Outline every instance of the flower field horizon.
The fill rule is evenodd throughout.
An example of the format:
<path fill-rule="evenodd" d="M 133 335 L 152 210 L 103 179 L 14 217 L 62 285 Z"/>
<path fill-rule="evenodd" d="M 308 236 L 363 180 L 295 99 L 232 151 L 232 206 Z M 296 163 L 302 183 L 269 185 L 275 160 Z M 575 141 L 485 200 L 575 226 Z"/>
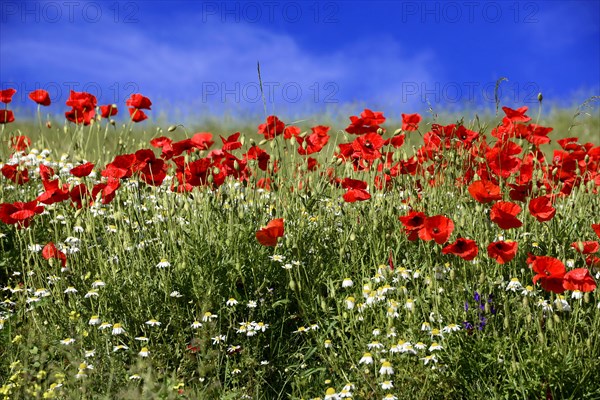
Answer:
<path fill-rule="evenodd" d="M 101 105 L 91 93 L 70 91 L 64 123 L 44 116 L 47 107 L 55 107 L 43 89 L 28 95 L 38 106 L 37 118 L 22 116 L 10 108 L 14 89 L 0 90 L 0 252 L 0 399 L 114 399 L 471 399 L 600 399 L 600 300 L 597 287 L 600 271 L 600 129 L 597 119 L 583 118 L 597 106 L 598 96 L 588 99 L 575 111 L 542 116 L 542 97 L 538 109 L 500 107 L 485 118 L 441 115 L 415 110 L 356 110 L 342 126 L 311 120 L 290 122 L 280 115 L 266 115 L 262 121 L 239 121 L 240 130 L 225 130 L 217 122 L 197 128 L 149 121 L 153 101 L 137 92 L 123 104 Z"/>

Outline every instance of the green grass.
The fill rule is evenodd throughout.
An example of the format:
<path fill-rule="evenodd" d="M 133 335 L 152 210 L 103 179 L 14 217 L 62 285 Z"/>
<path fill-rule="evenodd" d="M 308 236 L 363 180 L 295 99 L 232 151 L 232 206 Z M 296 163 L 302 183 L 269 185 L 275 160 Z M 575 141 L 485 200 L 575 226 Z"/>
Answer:
<path fill-rule="evenodd" d="M 135 177 L 123 182 L 114 201 L 77 210 L 67 202 L 46 206 L 46 213 L 36 216 L 30 228 L 20 229 L 0 222 L 0 282 L 11 290 L 2 291 L 0 343 L 0 398 L 114 399 L 163 398 L 277 399 L 326 398 L 328 388 L 339 394 L 346 386 L 356 399 L 381 399 L 391 392 L 400 399 L 464 398 L 523 399 L 600 399 L 600 311 L 597 290 L 578 300 L 564 294 L 571 311 L 561 310 L 557 296 L 536 286 L 526 295 L 506 288 L 513 277 L 524 286 L 532 285 L 533 273 L 526 263 L 528 253 L 551 256 L 584 268 L 585 258 L 570 246 L 574 241 L 598 240 L 589 224 L 599 223 L 600 197 L 593 181 L 577 185 L 570 196 L 556 199 L 556 217 L 545 223 L 537 222 L 522 203 L 522 227 L 503 231 L 488 216 L 492 204 L 478 204 L 456 180 L 463 175 L 464 152 L 452 149 L 442 152 L 433 164 L 437 185 L 429 186 L 422 176 L 399 175 L 388 192 L 373 188 L 374 170 L 355 172 L 350 165 L 332 161 L 336 145 L 355 139 L 342 131 L 348 122 L 332 123 L 331 140 L 319 157 L 322 166 L 311 173 L 293 145 L 279 137 L 263 146 L 280 163 L 271 192 L 255 188 L 256 179 L 266 176 L 261 170 L 245 184 L 230 180 L 217 189 L 199 188 L 188 194 L 171 193 L 168 182 L 157 188 L 146 186 Z M 180 139 L 202 130 L 225 136 L 240 130 L 245 138 L 244 153 L 252 140 L 259 142 L 254 121 L 220 127 L 218 120 L 167 132 L 168 124 L 145 124 L 131 128 L 98 124 L 81 129 L 52 122 L 52 129 L 42 128 L 44 146 L 52 150 L 48 158 L 63 183 L 77 183 L 68 173 L 68 163 L 84 159 L 97 162 L 96 173 L 116 155 L 149 147 L 148 140 L 164 135 Z M 408 240 L 397 217 L 408 214 L 410 206 L 431 216 L 443 214 L 455 221 L 450 243 L 460 236 L 476 240 L 480 253 L 473 262 L 440 252 L 444 244 Z M 577 119 L 584 123 L 567 132 L 573 117 L 573 110 L 555 110 L 538 123 L 555 127 L 551 144 L 542 147 L 549 155 L 558 137 L 577 136 L 598 146 L 599 123 L 595 116 Z M 367 180 L 372 199 L 349 204 L 342 200 L 343 190 L 329 184 L 325 169 L 334 167 L 336 176 Z M 29 183 L 20 187 L 1 177 L 0 203 L 33 200 L 44 188 L 35 173 Z M 519 242 L 517 257 L 501 266 L 487 256 L 486 246 L 501 237 Z M 275 249 L 259 245 L 255 232 L 273 218 L 285 219 L 285 234 Z M 46 260 L 30 246 L 54 242 L 68 252 L 68 271 L 61 272 L 57 260 Z M 31 136 L 36 147 L 41 148 L 40 130 L 31 122 L 5 126 L 3 138 L 18 131 Z M 410 141 L 397 151 L 396 160 L 410 157 L 422 140 L 417 132 L 409 133 Z M 125 333 L 115 335 L 88 322 L 96 314 L 102 322 L 122 324 Z M 477 130 L 487 123 L 487 133 L 499 120 L 486 115 L 480 125 L 473 117 L 465 117 L 465 124 Z M 255 321 L 269 326 L 251 336 L 239 331 L 241 324 Z M 390 352 L 399 341 L 411 342 L 416 354 Z M 394 375 L 381 375 L 382 358 L 392 362 Z M 425 321 L 434 329 L 447 330 L 441 338 L 422 328 Z M 452 123 L 461 117 L 438 116 L 438 123 Z M 359 363 L 365 352 L 372 353 L 373 364 Z M 388 135 L 401 125 L 396 121 L 387 121 Z M 305 128 L 325 122 L 313 120 L 299 124 Z M 381 382 L 393 380 L 393 389 L 382 389 Z M 421 122 L 422 132 L 428 131 L 431 119 Z M 7 162 L 8 150 L 4 145 L 0 162 Z M 354 297 L 356 306 L 348 310 L 347 298 Z M 149 350 L 148 358 L 138 355 L 143 346 Z M 160 327 L 146 324 L 151 318 L 161 322 Z M 353 287 L 342 287 L 344 279 L 352 279 Z M 71 345 L 60 344 L 67 337 L 76 340 Z M 96 290 L 99 296 L 86 298 L 88 291 Z M 487 324 L 480 330 L 476 326 L 484 317 Z M 32 293 L 43 287 L 48 296 Z M 217 317 L 202 321 L 208 311 Z M 435 341 L 442 350 L 428 350 Z M 506 186 L 502 184 L 504 199 L 509 201 Z M 544 312 L 543 300 L 554 310 Z M 90 188 L 95 178 L 83 178 Z M 482 296 L 480 305 L 474 298 L 476 292 Z M 476 327 L 465 330 L 465 320 Z M 391 253 L 395 269 L 388 268 Z M 427 355 L 438 359 L 425 364 Z M 163 259 L 170 265 L 157 268 Z M 64 293 L 71 286 L 78 293 Z M 129 349 L 113 351 L 120 344 Z M 391 306 L 398 316 L 387 314 Z M 63 152 L 71 157 L 60 162 Z M 105 284 L 93 289 L 96 280 Z M 238 304 L 226 305 L 232 297 Z"/>

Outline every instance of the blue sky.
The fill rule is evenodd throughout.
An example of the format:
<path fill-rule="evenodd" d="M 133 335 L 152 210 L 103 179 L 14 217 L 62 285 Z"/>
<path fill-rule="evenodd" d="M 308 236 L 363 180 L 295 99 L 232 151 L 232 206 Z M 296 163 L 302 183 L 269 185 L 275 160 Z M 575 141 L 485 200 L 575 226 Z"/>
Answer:
<path fill-rule="evenodd" d="M 63 112 L 70 88 L 96 93 L 100 104 L 116 103 L 122 106 L 129 93 L 139 92 L 153 99 L 155 114 L 174 110 L 207 114 L 263 114 L 263 103 L 259 93 L 256 63 L 260 61 L 268 112 L 294 115 L 325 110 L 348 103 L 383 110 L 393 114 L 427 111 L 427 101 L 437 110 L 474 106 L 494 108 L 493 87 L 499 77 L 510 79 L 502 85 L 502 103 L 510 106 L 535 105 L 540 90 L 548 103 L 582 103 L 588 95 L 600 93 L 600 1 L 424 1 L 247 1 L 33 1 L 3 1 L 0 5 L 0 83 L 2 88 L 15 87 L 19 92 L 14 101 L 14 108 L 28 106 L 27 92 L 42 87 L 51 93 L 55 113 Z"/>

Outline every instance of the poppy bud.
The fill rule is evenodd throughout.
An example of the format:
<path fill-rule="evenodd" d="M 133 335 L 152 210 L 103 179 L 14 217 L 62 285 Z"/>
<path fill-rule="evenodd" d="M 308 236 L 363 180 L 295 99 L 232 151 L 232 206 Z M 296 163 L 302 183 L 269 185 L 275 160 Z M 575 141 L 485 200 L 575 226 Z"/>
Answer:
<path fill-rule="evenodd" d="M 64 125 L 63 130 L 63 131 L 66 135 L 68 133 L 68 129 L 67 125 Z"/>
<path fill-rule="evenodd" d="M 294 280 L 292 279 L 290 279 L 289 284 L 289 288 L 293 291 L 295 290 L 296 286 L 296 284 Z"/>
<path fill-rule="evenodd" d="M 308 145 L 306 141 L 303 141 L 301 146 L 305 151 Z"/>
<path fill-rule="evenodd" d="M 276 143 L 274 140 L 270 142 L 269 145 L 271 149 L 274 149 L 276 145 Z"/>
<path fill-rule="evenodd" d="M 402 131 L 402 129 L 398 128 L 400 129 L 396 129 L 394 132 L 393 136 L 395 136 L 401 133 Z"/>
<path fill-rule="evenodd" d="M 235 160 L 233 165 L 235 170 L 238 171 L 240 170 L 240 166 L 238 161 L 236 160 Z"/>
<path fill-rule="evenodd" d="M 510 325 L 510 320 L 508 316 L 505 316 L 504 321 L 504 329 L 507 330 L 509 329 Z"/>
<path fill-rule="evenodd" d="M 382 128 L 378 128 L 377 130 L 377 134 L 382 135 L 384 134 L 384 130 Z"/>
<path fill-rule="evenodd" d="M 259 146 L 261 146 L 265 144 L 266 142 L 267 144 L 267 139 L 263 139 L 259 142 Z"/>
<path fill-rule="evenodd" d="M 522 301 L 523 307 L 528 308 L 529 306 L 529 302 L 527 297 L 525 296 Z M 529 315 L 529 319 L 530 319 L 530 315 L 528 314 Z"/>
<path fill-rule="evenodd" d="M 53 128 L 52 127 L 52 125 L 50 121 L 47 121 L 46 123 L 46 127 L 49 129 Z"/>
<path fill-rule="evenodd" d="M 338 166 L 342 164 L 343 163 L 343 159 L 342 158 L 338 158 L 336 161 L 336 163 Z"/>
<path fill-rule="evenodd" d="M 552 319 L 548 319 L 546 322 L 546 326 L 548 330 L 553 330 L 554 326 L 554 320 Z"/>
<path fill-rule="evenodd" d="M 172 132 L 176 130 L 177 128 L 177 126 L 176 125 L 172 125 L 168 127 L 168 132 Z"/>
<path fill-rule="evenodd" d="M 400 151 L 397 151 L 392 154 L 392 161 L 397 162 L 400 160 L 401 156 L 401 155 Z"/>
<path fill-rule="evenodd" d="M 539 92 L 537 97 L 539 102 L 541 103 L 543 99 L 543 96 L 541 92 Z"/>
<path fill-rule="evenodd" d="M 115 126 L 116 124 L 115 120 L 113 119 L 112 119 L 109 121 L 112 126 Z"/>
<path fill-rule="evenodd" d="M 554 314 L 553 317 L 555 323 L 559 324 L 561 322 L 560 317 L 556 314 Z"/>

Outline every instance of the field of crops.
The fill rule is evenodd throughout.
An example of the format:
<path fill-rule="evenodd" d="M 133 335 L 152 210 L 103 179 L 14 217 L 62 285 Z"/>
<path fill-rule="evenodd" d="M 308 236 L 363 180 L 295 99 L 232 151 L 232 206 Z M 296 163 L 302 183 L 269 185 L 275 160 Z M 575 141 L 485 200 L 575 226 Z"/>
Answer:
<path fill-rule="evenodd" d="M 12 89 L 0 91 L 0 278 L 0 399 L 214 399 L 599 399 L 600 391 L 600 300 L 596 286 L 600 275 L 600 133 L 597 121 L 584 118 L 594 101 L 583 104 L 573 119 L 561 120 L 556 130 L 537 109 L 498 107 L 498 114 L 483 120 L 458 115 L 451 120 L 400 111 L 357 110 L 342 127 L 287 121 L 284 116 L 269 116 L 240 132 L 186 128 L 182 125 L 158 126 L 146 118 L 153 110 L 150 98 L 134 93 L 125 104 L 99 105 L 92 94 L 71 91 L 64 122 L 46 118 L 47 109 L 59 109 L 42 89 L 29 94 L 40 110 L 36 117 L 11 110 Z"/>

